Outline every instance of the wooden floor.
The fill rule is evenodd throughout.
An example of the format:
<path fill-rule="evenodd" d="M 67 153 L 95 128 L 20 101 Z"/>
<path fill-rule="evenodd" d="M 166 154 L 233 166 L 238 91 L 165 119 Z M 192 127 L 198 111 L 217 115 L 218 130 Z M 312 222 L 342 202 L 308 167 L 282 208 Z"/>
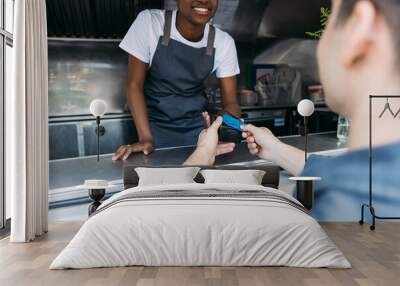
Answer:
<path fill-rule="evenodd" d="M 26 244 L 10 244 L 7 238 L 0 241 L 0 285 L 5 286 L 27 285 L 31 286 L 38 285 L 67 286 L 84 285 L 138 285 L 142 286 L 159 285 L 175 286 L 182 285 L 241 285 L 245 286 L 278 285 L 382 285 L 387 286 L 400 284 L 400 224 L 392 223 L 379 223 L 375 232 L 371 232 L 367 225 L 361 226 L 354 223 L 342 223 L 322 224 L 325 230 L 352 263 L 353 268 L 348 270 L 326 269 L 308 269 L 277 267 L 137 267 L 109 268 L 82 270 L 48 270 L 49 264 L 68 242 L 80 227 L 81 223 L 60 222 L 51 224 L 49 234 L 32 243 Z"/>

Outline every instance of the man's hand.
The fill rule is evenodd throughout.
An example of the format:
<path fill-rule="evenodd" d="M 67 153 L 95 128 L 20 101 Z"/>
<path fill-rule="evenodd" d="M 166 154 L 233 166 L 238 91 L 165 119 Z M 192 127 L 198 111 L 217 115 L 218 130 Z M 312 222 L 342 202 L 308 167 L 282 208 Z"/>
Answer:
<path fill-rule="evenodd" d="M 122 145 L 122 146 L 118 148 L 116 152 L 112 158 L 113 161 L 120 159 L 125 160 L 133 153 L 142 152 L 146 155 L 147 155 L 154 151 L 154 147 L 153 142 L 149 141 L 144 141 L 146 142 L 140 142 L 135 144 L 127 145 Z"/>
<path fill-rule="evenodd" d="M 218 130 L 222 123 L 222 118 L 218 117 L 208 128 L 203 130 L 200 134 L 198 140 L 196 149 L 190 157 L 186 161 L 183 165 L 211 165 L 214 163 L 216 155 L 219 155 L 231 152 L 234 150 L 235 144 L 233 143 L 222 143 L 218 144 Z M 206 120 L 206 125 L 208 125 L 210 121 L 208 114 L 202 114 Z"/>
<path fill-rule="evenodd" d="M 246 139 L 250 153 L 258 156 L 263 159 L 268 160 L 273 160 L 273 155 L 275 147 L 281 142 L 268 128 L 262 127 L 257 127 L 251 124 L 247 124 L 242 126 L 243 131 L 242 136 Z"/>
<path fill-rule="evenodd" d="M 268 129 L 264 127 L 259 128 L 247 123 L 246 125 L 242 126 L 243 132 L 242 136 L 246 139 L 250 153 L 258 156 L 263 159 L 272 161 L 296 176 L 300 175 L 304 167 L 304 151 L 291 146 L 282 142 Z"/>

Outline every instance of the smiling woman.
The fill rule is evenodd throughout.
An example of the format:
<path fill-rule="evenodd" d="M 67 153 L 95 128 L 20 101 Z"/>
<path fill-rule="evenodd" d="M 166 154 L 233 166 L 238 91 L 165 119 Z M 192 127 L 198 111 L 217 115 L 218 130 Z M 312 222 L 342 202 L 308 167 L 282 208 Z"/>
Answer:
<path fill-rule="evenodd" d="M 208 102 L 205 92 L 204 81 L 215 71 L 223 95 L 223 110 L 240 117 L 240 109 L 236 94 L 236 76 L 239 72 L 239 68 L 235 44 L 231 36 L 209 23 L 216 13 L 218 6 L 218 0 L 201 1 L 177 0 L 177 10 L 146 10 L 140 13 L 119 46 L 130 55 L 128 66 L 128 88 L 127 93 L 128 105 L 137 129 L 139 140 L 137 144 L 120 146 L 112 159 L 126 159 L 134 152 L 142 152 L 147 155 L 157 148 L 182 146 L 195 144 L 200 133 L 204 129 Z"/>
<path fill-rule="evenodd" d="M 178 26 L 180 26 L 179 21 L 187 21 L 193 25 L 193 27 L 201 28 L 201 25 L 204 25 L 209 22 L 211 18 L 215 15 L 218 7 L 218 0 L 202 1 L 183 0 L 179 0 L 177 3 L 179 14 L 178 19 Z M 190 25 L 185 27 L 190 28 Z M 182 28 L 184 25 L 182 22 Z"/>

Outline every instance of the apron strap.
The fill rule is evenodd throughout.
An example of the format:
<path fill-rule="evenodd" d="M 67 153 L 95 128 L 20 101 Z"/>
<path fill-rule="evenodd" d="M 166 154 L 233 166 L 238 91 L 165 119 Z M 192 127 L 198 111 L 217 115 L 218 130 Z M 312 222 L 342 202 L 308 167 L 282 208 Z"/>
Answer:
<path fill-rule="evenodd" d="M 164 33 L 162 39 L 162 45 L 167 46 L 169 45 L 172 23 L 172 16 L 173 12 L 171 10 L 167 10 L 166 12 L 165 10 L 165 16 Z M 212 25 L 209 26 L 209 31 L 207 45 L 207 50 L 206 54 L 209 56 L 212 56 L 214 52 L 214 48 L 215 34 L 216 33 L 215 29 L 216 28 Z"/>
<path fill-rule="evenodd" d="M 207 50 L 206 54 L 209 56 L 212 56 L 214 52 L 214 48 L 215 34 L 215 27 L 212 25 L 209 26 L 209 31 L 207 45 Z"/>
<path fill-rule="evenodd" d="M 165 16 L 164 33 L 162 39 L 162 45 L 167 46 L 169 45 L 171 31 L 172 21 L 172 13 L 174 13 L 170 10 L 166 10 L 165 12 Z"/>

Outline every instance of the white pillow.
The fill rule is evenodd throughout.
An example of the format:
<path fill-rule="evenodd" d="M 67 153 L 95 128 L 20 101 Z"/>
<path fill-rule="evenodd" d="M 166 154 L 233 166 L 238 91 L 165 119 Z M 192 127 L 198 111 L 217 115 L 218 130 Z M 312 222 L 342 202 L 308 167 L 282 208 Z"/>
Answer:
<path fill-rule="evenodd" d="M 204 178 L 206 184 L 213 183 L 231 183 L 238 184 L 257 185 L 261 185 L 264 176 L 266 172 L 261 170 L 219 170 L 212 169 L 208 170 L 203 170 L 200 172 Z"/>
<path fill-rule="evenodd" d="M 134 169 L 138 175 L 139 179 L 138 186 L 160 185 L 171 184 L 176 184 L 195 183 L 194 179 L 198 173 L 200 169 L 199 167 L 193 167 L 171 168 L 154 168 L 138 167 Z"/>

